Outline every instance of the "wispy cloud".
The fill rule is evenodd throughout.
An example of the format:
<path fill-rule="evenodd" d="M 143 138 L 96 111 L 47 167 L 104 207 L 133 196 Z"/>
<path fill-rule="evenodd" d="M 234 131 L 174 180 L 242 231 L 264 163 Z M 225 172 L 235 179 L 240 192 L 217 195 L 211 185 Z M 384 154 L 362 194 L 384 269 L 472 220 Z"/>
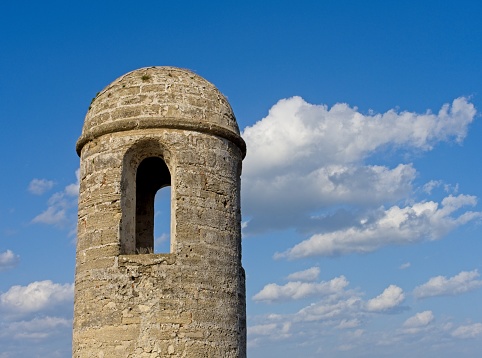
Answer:
<path fill-rule="evenodd" d="M 69 196 L 74 197 L 78 196 L 80 184 L 80 169 L 75 170 L 76 182 L 71 184 L 67 185 L 64 190 L 65 194 Z"/>
<path fill-rule="evenodd" d="M 28 190 L 31 193 L 35 195 L 41 195 L 52 188 L 54 186 L 54 182 L 50 180 L 43 179 L 39 179 L 35 178 L 29 183 Z"/>
<path fill-rule="evenodd" d="M 43 212 L 32 219 L 32 223 L 41 223 L 51 225 L 63 225 L 66 221 L 66 209 L 67 203 L 60 199 L 55 198 L 57 199 L 53 201 L 49 201 L 49 207 Z"/>
<path fill-rule="evenodd" d="M 306 281 L 308 282 L 317 280 L 320 273 L 320 268 L 318 267 L 312 267 L 310 268 L 305 270 L 292 273 L 287 276 L 287 280 L 294 281 Z"/>
<path fill-rule="evenodd" d="M 476 289 L 482 287 L 482 280 L 477 279 L 481 276 L 476 269 L 472 271 L 463 271 L 452 277 L 448 278 L 444 276 L 439 276 L 431 278 L 425 283 L 415 288 L 413 292 L 414 296 L 418 298 L 423 298 L 448 295 L 455 295 L 471 291 Z"/>
<path fill-rule="evenodd" d="M 77 205 L 77 198 L 79 186 L 79 169 L 77 169 L 75 173 L 76 177 L 76 182 L 66 186 L 63 191 L 57 192 L 52 195 L 51 196 L 48 201 L 48 207 L 44 211 L 33 218 L 31 223 L 38 223 L 57 226 L 60 227 L 69 226 L 74 227 L 76 217 L 74 212 Z"/>
<path fill-rule="evenodd" d="M 406 328 L 417 328 L 426 326 L 431 323 L 434 319 L 434 316 L 432 311 L 428 310 L 426 311 L 420 312 L 409 318 L 404 322 L 403 327 Z"/>
<path fill-rule="evenodd" d="M 442 181 L 438 180 L 432 180 L 427 183 L 423 185 L 422 189 L 425 193 L 430 194 L 431 194 L 434 189 L 439 187 L 443 184 Z"/>
<path fill-rule="evenodd" d="M 0 330 L 0 337 L 7 337 L 11 339 L 19 340 L 23 341 L 28 340 L 35 340 L 35 341 L 47 339 L 54 335 L 58 334 L 57 330 L 65 330 L 70 328 L 73 320 L 60 317 L 55 317 L 47 316 L 45 317 L 36 317 L 30 320 L 15 321 L 13 322 L 7 323 L 5 329 Z"/>
<path fill-rule="evenodd" d="M 455 337 L 465 339 L 482 337 L 482 323 L 473 323 L 475 324 L 462 325 L 457 328 L 452 332 L 452 336 Z"/>

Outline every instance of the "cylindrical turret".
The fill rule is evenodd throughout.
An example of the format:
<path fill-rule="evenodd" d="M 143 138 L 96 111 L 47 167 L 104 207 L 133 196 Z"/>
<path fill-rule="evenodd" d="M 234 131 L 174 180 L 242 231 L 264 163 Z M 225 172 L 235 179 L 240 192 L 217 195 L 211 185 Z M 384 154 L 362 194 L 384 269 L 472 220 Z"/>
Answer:
<path fill-rule="evenodd" d="M 240 189 L 241 162 L 246 150 L 233 113 L 225 97 L 210 83 L 190 71 L 171 67 L 151 67 L 133 71 L 118 79 L 98 94 L 91 104 L 77 146 L 81 161 L 74 317 L 73 357 L 242 357 L 246 357 L 246 342 L 244 270 L 241 265 L 241 234 Z M 153 254 L 154 197 L 157 191 L 166 186 L 171 186 L 171 248 L 169 253 Z"/>

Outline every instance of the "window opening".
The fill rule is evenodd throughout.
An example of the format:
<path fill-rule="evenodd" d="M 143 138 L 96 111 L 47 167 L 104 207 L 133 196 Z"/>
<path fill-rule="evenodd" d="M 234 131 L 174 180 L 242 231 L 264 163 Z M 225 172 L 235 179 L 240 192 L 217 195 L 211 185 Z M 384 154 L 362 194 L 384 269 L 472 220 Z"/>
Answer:
<path fill-rule="evenodd" d="M 167 186 L 158 190 L 155 196 L 154 207 L 154 253 L 166 253 L 170 252 L 170 241 L 171 209 L 171 187 Z"/>
<path fill-rule="evenodd" d="M 136 253 L 154 253 L 154 229 L 155 207 L 155 197 L 158 190 L 171 185 L 171 177 L 168 167 L 162 159 L 158 157 L 150 157 L 143 160 L 137 169 L 136 182 Z"/>

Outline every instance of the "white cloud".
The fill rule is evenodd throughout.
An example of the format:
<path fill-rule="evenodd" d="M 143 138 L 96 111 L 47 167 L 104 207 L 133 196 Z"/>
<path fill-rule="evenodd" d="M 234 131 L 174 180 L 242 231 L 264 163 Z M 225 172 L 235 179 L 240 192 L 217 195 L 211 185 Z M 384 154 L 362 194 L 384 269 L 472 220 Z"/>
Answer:
<path fill-rule="evenodd" d="M 281 286 L 274 283 L 268 284 L 259 292 L 253 296 L 253 301 L 263 301 L 270 302 L 284 300 L 296 300 L 311 296 L 322 295 L 327 295 L 341 292 L 349 283 L 343 275 L 326 282 L 322 281 L 318 283 L 310 283 L 298 281 L 290 282 Z"/>
<path fill-rule="evenodd" d="M 462 141 L 466 135 L 468 123 L 471 123 L 476 113 L 475 107 L 464 98 L 456 98 L 451 105 L 445 104 L 437 114 L 429 112 L 422 114 L 407 112 L 398 113 L 394 110 L 390 110 L 383 114 L 365 115 L 343 103 L 339 103 L 330 108 L 325 105 L 313 105 L 306 102 L 300 96 L 281 100 L 270 109 L 268 116 L 243 131 L 243 137 L 251 150 L 246 159 L 246 173 L 249 177 L 252 173 L 261 174 L 295 166 L 316 167 L 332 163 L 354 163 L 366 157 L 382 146 L 388 145 L 408 147 L 430 150 L 436 142 L 454 139 L 458 142 Z"/>
<path fill-rule="evenodd" d="M 285 321 L 287 322 L 282 322 L 263 324 L 248 326 L 247 330 L 248 340 L 248 348 L 256 347 L 262 338 L 266 338 L 273 341 L 277 341 L 289 338 L 291 335 L 291 322 Z"/>
<path fill-rule="evenodd" d="M 161 235 L 156 238 L 155 239 L 155 244 L 158 245 L 159 245 L 168 241 L 169 241 L 170 237 L 170 235 L 166 233 L 162 233 Z"/>
<path fill-rule="evenodd" d="M 53 307 L 59 304 L 73 301 L 73 284 L 56 284 L 49 280 L 44 281 L 37 281 L 25 286 L 12 286 L 7 292 L 0 294 L 0 308 L 12 313 L 25 313 L 36 312 Z"/>
<path fill-rule="evenodd" d="M 430 194 L 431 194 L 434 189 L 441 186 L 442 185 L 442 181 L 439 180 L 439 181 L 432 180 L 427 183 L 423 185 L 422 189 L 425 193 Z"/>
<path fill-rule="evenodd" d="M 365 293 L 355 290 L 346 289 L 335 294 L 324 295 L 314 302 L 296 312 L 280 314 L 267 314 L 260 316 L 252 316 L 249 322 L 256 322 L 248 329 L 249 347 L 261 346 L 269 341 L 273 342 L 280 339 L 280 330 L 285 324 L 290 326 L 289 335 L 283 343 L 288 347 L 292 347 L 301 339 L 304 345 L 319 346 L 321 350 L 317 353 L 329 356 L 337 356 L 337 352 L 330 350 L 339 347 L 339 343 L 360 350 L 360 354 L 383 356 L 384 347 L 407 344 L 417 349 L 438 344 L 442 341 L 447 343 L 447 334 L 451 334 L 454 329 L 452 324 L 445 318 L 436 323 L 434 315 L 430 310 L 417 313 L 407 319 L 401 326 L 397 326 L 394 319 L 391 323 L 386 322 L 381 329 L 373 329 L 371 322 L 379 319 L 380 314 L 399 314 L 403 312 L 402 306 L 405 299 L 405 295 L 401 288 L 391 284 L 379 296 L 366 300 L 362 299 Z M 476 332 L 477 326 L 470 330 Z"/>
<path fill-rule="evenodd" d="M 54 186 L 54 182 L 49 180 L 43 179 L 37 179 L 35 178 L 29 183 L 28 190 L 31 193 L 35 195 L 41 195 L 52 188 Z"/>
<path fill-rule="evenodd" d="M 270 335 L 274 332 L 277 327 L 277 324 L 273 323 L 269 324 L 259 325 L 256 325 L 248 327 L 248 334 L 253 335 Z"/>
<path fill-rule="evenodd" d="M 354 293 L 345 297 L 341 297 L 334 295 L 329 296 L 325 299 L 321 300 L 306 307 L 298 311 L 295 316 L 294 320 L 297 321 L 311 322 L 316 321 L 325 321 L 338 322 L 337 319 L 346 320 L 352 320 L 355 315 L 355 317 L 361 314 L 363 303 L 359 295 Z"/>
<path fill-rule="evenodd" d="M 345 105 L 335 106 L 329 110 L 323 106 L 313 106 L 298 98 L 281 101 L 272 108 L 268 116 L 242 133 L 250 150 L 243 164 L 243 212 L 250 222 L 242 231 L 248 235 L 265 230 L 295 228 L 309 239 L 276 256 L 292 259 L 313 256 L 328 256 L 369 252 L 388 245 L 401 245 L 439 239 L 455 228 L 482 217 L 480 212 L 470 211 L 468 207 L 476 205 L 476 198 L 468 195 L 455 195 L 459 187 L 433 180 L 420 188 L 415 187 L 417 172 L 412 164 L 377 165 L 375 154 L 388 149 L 398 155 L 402 151 L 415 153 L 431 149 L 437 142 L 452 140 L 460 143 L 475 115 L 474 107 L 464 99 L 454 101 L 451 108 L 446 106 L 437 114 L 398 113 L 390 111 L 383 115 L 365 116 Z M 332 342 L 337 339 L 329 333 L 336 330 L 346 339 L 346 347 L 374 346 L 381 342 L 399 342 L 410 339 L 418 340 L 414 333 L 436 332 L 436 338 L 444 337 L 444 333 L 432 323 L 434 319 L 432 311 L 421 312 L 406 320 L 403 326 L 394 332 L 378 332 L 367 335 L 363 334 L 363 322 L 382 313 L 401 313 L 406 294 L 399 286 L 391 285 L 375 298 L 363 301 L 361 292 L 346 289 L 347 284 L 334 293 L 321 293 L 321 283 L 313 282 L 309 274 L 302 271 L 288 276 L 289 283 L 283 285 L 270 283 L 254 296 L 253 300 L 270 302 L 310 297 L 318 300 L 292 314 L 277 315 L 273 320 L 263 317 L 259 325 L 253 327 L 251 343 L 277 339 L 280 325 L 289 321 L 294 327 L 291 332 L 302 332 L 305 342 L 323 341 L 323 337 L 331 337 Z M 442 187 L 448 192 L 442 201 L 429 201 L 423 197 Z M 420 339 L 438 341 L 425 334 Z M 401 269 L 411 266 L 407 261 Z M 351 110 L 352 117 L 345 115 Z"/>
<path fill-rule="evenodd" d="M 80 169 L 77 169 L 75 172 L 76 179 L 76 183 L 70 184 L 66 186 L 64 190 L 65 194 L 71 196 L 75 197 L 78 196 L 80 185 Z"/>
<path fill-rule="evenodd" d="M 314 281 L 319 278 L 318 277 L 320 273 L 320 268 L 318 267 L 312 267 L 306 270 L 296 272 L 291 274 L 287 276 L 287 279 L 291 281 Z"/>
<path fill-rule="evenodd" d="M 480 275 L 477 270 L 471 271 L 463 271 L 452 277 L 448 278 L 444 276 L 431 277 L 428 282 L 416 287 L 413 292 L 414 296 L 418 298 L 423 298 L 446 295 L 455 295 L 471 291 L 476 289 L 482 287 L 482 280 L 477 279 Z"/>
<path fill-rule="evenodd" d="M 428 310 L 426 311 L 420 312 L 409 318 L 404 322 L 403 327 L 408 328 L 417 328 L 426 326 L 431 323 L 434 319 L 434 316 L 432 311 Z"/>
<path fill-rule="evenodd" d="M 346 284 L 330 293 L 321 295 L 320 299 L 299 310 L 295 314 L 277 315 L 270 315 L 266 318 L 272 321 L 281 322 L 289 322 L 292 324 L 321 324 L 326 327 L 342 329 L 349 329 L 358 327 L 361 323 L 362 318 L 368 313 L 364 308 L 365 304 L 361 298 L 362 294 L 355 290 L 345 290 Z M 343 280 L 347 279 L 342 276 Z M 265 323 L 266 319 L 262 321 Z"/>
<path fill-rule="evenodd" d="M 377 206 L 403 199 L 411 194 L 416 171 L 411 164 L 400 164 L 393 168 L 377 165 L 368 165 L 362 162 L 379 151 L 388 149 L 417 150 L 430 150 L 439 141 L 462 141 L 476 113 L 474 106 L 464 98 L 455 99 L 451 105 L 445 104 L 437 114 L 428 112 L 421 114 L 391 110 L 383 114 L 363 114 L 345 104 L 337 104 L 330 108 L 324 105 L 311 105 L 299 97 L 281 100 L 271 108 L 267 117 L 244 130 L 242 135 L 250 149 L 243 164 L 243 210 L 251 220 L 246 233 L 285 227 L 303 227 L 309 217 L 334 205 Z"/>
<path fill-rule="evenodd" d="M 365 356 L 386 356 L 386 346 L 409 346 L 413 348 L 412 352 L 422 351 L 428 347 L 445 352 L 446 345 L 453 343 L 446 338 L 450 334 L 454 337 L 463 338 L 480 337 L 482 333 L 482 325 L 469 325 L 454 331 L 453 324 L 445 318 L 436 321 L 434 315 L 430 310 L 417 313 L 405 320 L 402 325 L 397 327 L 396 320 L 389 320 L 377 330 L 370 322 L 378 322 L 380 313 L 391 314 L 399 314 L 403 311 L 402 306 L 405 295 L 401 288 L 391 284 L 382 293 L 373 299 L 363 300 L 364 293 L 357 290 L 348 290 L 320 297 L 317 301 L 293 313 L 275 314 L 267 314 L 260 316 L 252 316 L 249 321 L 257 323 L 248 328 L 248 345 L 250 349 L 263 346 L 271 342 L 280 341 L 280 329 L 285 325 L 290 325 L 289 333 L 281 340 L 285 347 L 292 347 L 302 342 L 303 346 L 319 347 L 315 355 L 334 356 L 340 355 L 336 350 L 343 346 Z"/>
<path fill-rule="evenodd" d="M 64 223 L 66 219 L 66 209 L 61 206 L 50 206 L 43 212 L 32 219 L 32 223 L 40 223 L 52 225 L 60 225 Z"/>
<path fill-rule="evenodd" d="M 308 173 L 297 174 L 289 171 L 271 178 L 255 177 L 243 177 L 243 208 L 252 219 L 245 230 L 249 233 L 269 227 L 278 228 L 285 228 L 291 226 L 302 226 L 314 213 L 332 208 L 339 205 L 378 206 L 385 201 L 396 201 L 406 197 L 412 192 L 412 182 L 416 176 L 416 170 L 409 164 L 400 164 L 394 168 L 372 165 L 365 166 L 353 165 L 329 165 L 315 169 Z"/>
<path fill-rule="evenodd" d="M 360 326 L 361 322 L 359 319 L 355 318 L 353 319 L 344 319 L 340 322 L 336 328 L 341 329 L 346 329 L 355 328 L 359 326 Z"/>
<path fill-rule="evenodd" d="M 475 324 L 464 325 L 460 326 L 453 331 L 452 334 L 453 337 L 461 338 L 465 339 L 472 338 L 482 337 L 482 323 L 473 323 Z"/>
<path fill-rule="evenodd" d="M 45 317 L 36 317 L 31 320 L 11 322 L 7 324 L 5 328 L 0 331 L 0 337 L 4 336 L 12 339 L 25 340 L 43 340 L 48 338 L 57 333 L 59 329 L 63 330 L 71 328 L 72 320 L 60 317 L 51 317 L 47 316 Z"/>
<path fill-rule="evenodd" d="M 63 191 L 54 193 L 48 200 L 48 207 L 41 213 L 32 219 L 32 223 L 40 223 L 50 225 L 54 225 L 59 227 L 63 227 L 66 225 L 75 226 L 76 215 L 70 210 L 76 208 L 77 204 L 77 199 L 79 187 L 80 171 L 78 168 L 75 173 L 76 177 L 76 183 L 70 184 L 65 187 Z"/>
<path fill-rule="evenodd" d="M 459 185 L 458 183 L 454 185 L 448 184 L 444 184 L 444 191 L 448 193 L 457 194 L 459 190 Z"/>
<path fill-rule="evenodd" d="M 409 262 L 405 263 L 403 263 L 403 264 L 399 266 L 399 269 L 403 270 L 409 268 L 411 265 L 411 263 Z"/>
<path fill-rule="evenodd" d="M 432 201 L 416 203 L 410 206 L 403 207 L 393 206 L 387 210 L 383 210 L 375 221 L 368 221 L 359 226 L 323 234 L 318 234 L 300 243 L 283 253 L 277 253 L 275 257 L 293 259 L 314 256 L 332 256 L 353 253 L 364 253 L 373 251 L 384 246 L 397 244 L 397 245 L 413 243 L 428 239 L 433 240 L 438 239 L 455 228 L 468 222 L 482 217 L 482 213 L 467 211 L 457 216 L 452 215 L 458 210 L 468 205 L 476 205 L 476 197 L 459 194 L 457 197 L 449 196 L 443 199 L 441 205 Z"/>
<path fill-rule="evenodd" d="M 377 312 L 381 312 L 390 310 L 398 306 L 402 303 L 405 298 L 405 296 L 402 289 L 395 285 L 390 285 L 378 296 L 370 300 L 366 303 L 366 307 L 368 311 Z"/>
<path fill-rule="evenodd" d="M 19 256 L 15 254 L 10 250 L 6 250 L 5 252 L 1 253 L 0 254 L 0 272 L 14 267 L 18 264 L 19 260 Z"/>

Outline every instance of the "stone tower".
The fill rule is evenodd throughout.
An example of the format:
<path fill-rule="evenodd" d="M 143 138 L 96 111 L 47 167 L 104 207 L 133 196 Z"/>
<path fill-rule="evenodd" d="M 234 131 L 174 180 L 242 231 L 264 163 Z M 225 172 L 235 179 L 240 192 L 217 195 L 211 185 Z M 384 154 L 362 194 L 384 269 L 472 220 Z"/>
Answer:
<path fill-rule="evenodd" d="M 91 103 L 76 149 L 81 161 L 74 308 L 73 357 L 130 357 L 205 357 L 246 357 L 245 279 L 241 263 L 240 186 L 241 165 L 246 149 L 231 108 L 225 97 L 210 83 L 192 72 L 174 67 L 151 67 L 137 70 L 124 75 L 102 90 Z M 170 253 L 153 253 L 154 197 L 157 190 L 171 185 L 171 234 Z"/>

